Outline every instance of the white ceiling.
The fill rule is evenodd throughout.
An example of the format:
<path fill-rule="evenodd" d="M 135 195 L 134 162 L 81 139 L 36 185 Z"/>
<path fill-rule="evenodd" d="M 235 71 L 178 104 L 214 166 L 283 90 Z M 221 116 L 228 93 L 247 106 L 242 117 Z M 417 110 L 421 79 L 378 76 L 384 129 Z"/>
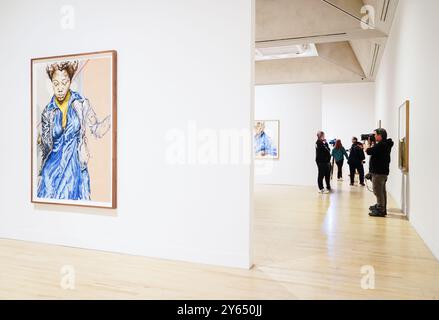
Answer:
<path fill-rule="evenodd" d="M 311 82 L 322 82 L 326 83 L 347 82 L 373 81 L 376 75 L 387 38 L 392 23 L 398 0 L 256 0 L 256 48 L 266 48 L 315 43 L 319 56 L 294 59 L 281 59 L 261 61 L 256 62 L 256 84 Z M 363 20 L 366 15 L 365 9 L 369 12 L 369 16 L 375 19 Z"/>

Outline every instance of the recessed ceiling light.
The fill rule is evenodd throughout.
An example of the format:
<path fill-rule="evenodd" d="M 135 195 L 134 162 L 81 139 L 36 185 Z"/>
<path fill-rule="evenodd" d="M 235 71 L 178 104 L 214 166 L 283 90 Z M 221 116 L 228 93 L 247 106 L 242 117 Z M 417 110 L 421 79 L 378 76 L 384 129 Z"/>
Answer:
<path fill-rule="evenodd" d="M 318 56 L 318 53 L 315 44 L 305 44 L 303 45 L 291 45 L 271 47 L 256 48 L 256 53 L 255 60 L 258 61 L 270 60 L 281 59 L 298 58 L 305 57 L 311 57 Z"/>

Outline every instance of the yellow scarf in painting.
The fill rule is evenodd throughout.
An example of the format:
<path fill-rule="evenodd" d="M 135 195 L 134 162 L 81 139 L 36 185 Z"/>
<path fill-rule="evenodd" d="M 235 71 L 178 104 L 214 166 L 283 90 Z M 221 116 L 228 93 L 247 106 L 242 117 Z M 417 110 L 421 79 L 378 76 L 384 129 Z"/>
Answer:
<path fill-rule="evenodd" d="M 69 90 L 63 102 L 61 103 L 55 98 L 56 103 L 59 109 L 61 110 L 62 114 L 62 126 L 64 130 L 67 124 L 67 118 L 69 103 L 70 97 L 71 95 Z"/>

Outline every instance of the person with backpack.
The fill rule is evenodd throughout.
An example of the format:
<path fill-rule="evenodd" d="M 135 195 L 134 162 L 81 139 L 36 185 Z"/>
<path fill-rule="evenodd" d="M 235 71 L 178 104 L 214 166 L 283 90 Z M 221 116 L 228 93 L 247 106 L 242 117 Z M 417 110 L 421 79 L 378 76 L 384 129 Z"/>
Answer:
<path fill-rule="evenodd" d="M 365 186 L 364 176 L 365 178 L 363 162 L 365 159 L 365 155 L 362 147 L 355 136 L 352 140 L 352 145 L 349 153 L 348 162 L 350 170 L 350 186 L 354 186 L 356 172 L 358 171 L 359 175 L 360 183 L 361 186 Z"/>

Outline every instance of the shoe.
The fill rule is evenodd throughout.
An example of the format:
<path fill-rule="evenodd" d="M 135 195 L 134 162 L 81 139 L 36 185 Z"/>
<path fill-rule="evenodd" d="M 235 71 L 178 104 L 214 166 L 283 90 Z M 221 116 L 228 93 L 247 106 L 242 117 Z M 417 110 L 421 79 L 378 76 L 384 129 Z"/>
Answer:
<path fill-rule="evenodd" d="M 354 183 L 350 183 L 350 186 L 354 186 Z"/>
<path fill-rule="evenodd" d="M 330 192 L 326 189 L 323 189 L 318 191 L 320 192 L 318 193 L 323 194 L 327 194 Z"/>
<path fill-rule="evenodd" d="M 327 193 L 328 193 L 332 192 L 332 188 L 326 188 Z"/>
<path fill-rule="evenodd" d="M 370 211 L 369 216 L 376 217 L 386 217 L 387 213 L 388 212 L 382 211 L 381 211 L 376 208 L 376 209 Z"/>
<path fill-rule="evenodd" d="M 364 187 L 366 186 L 365 183 L 360 183 L 361 186 Z"/>
<path fill-rule="evenodd" d="M 383 211 L 379 210 L 378 208 L 378 204 L 376 204 L 374 205 L 369 207 L 369 209 L 371 212 L 374 211 L 381 213 L 384 213 L 382 214 L 387 215 L 387 211 L 386 209 Z"/>
<path fill-rule="evenodd" d="M 369 216 L 374 217 L 384 217 L 382 218 L 386 217 L 386 214 L 382 213 L 378 211 L 373 211 L 369 213 Z"/>

